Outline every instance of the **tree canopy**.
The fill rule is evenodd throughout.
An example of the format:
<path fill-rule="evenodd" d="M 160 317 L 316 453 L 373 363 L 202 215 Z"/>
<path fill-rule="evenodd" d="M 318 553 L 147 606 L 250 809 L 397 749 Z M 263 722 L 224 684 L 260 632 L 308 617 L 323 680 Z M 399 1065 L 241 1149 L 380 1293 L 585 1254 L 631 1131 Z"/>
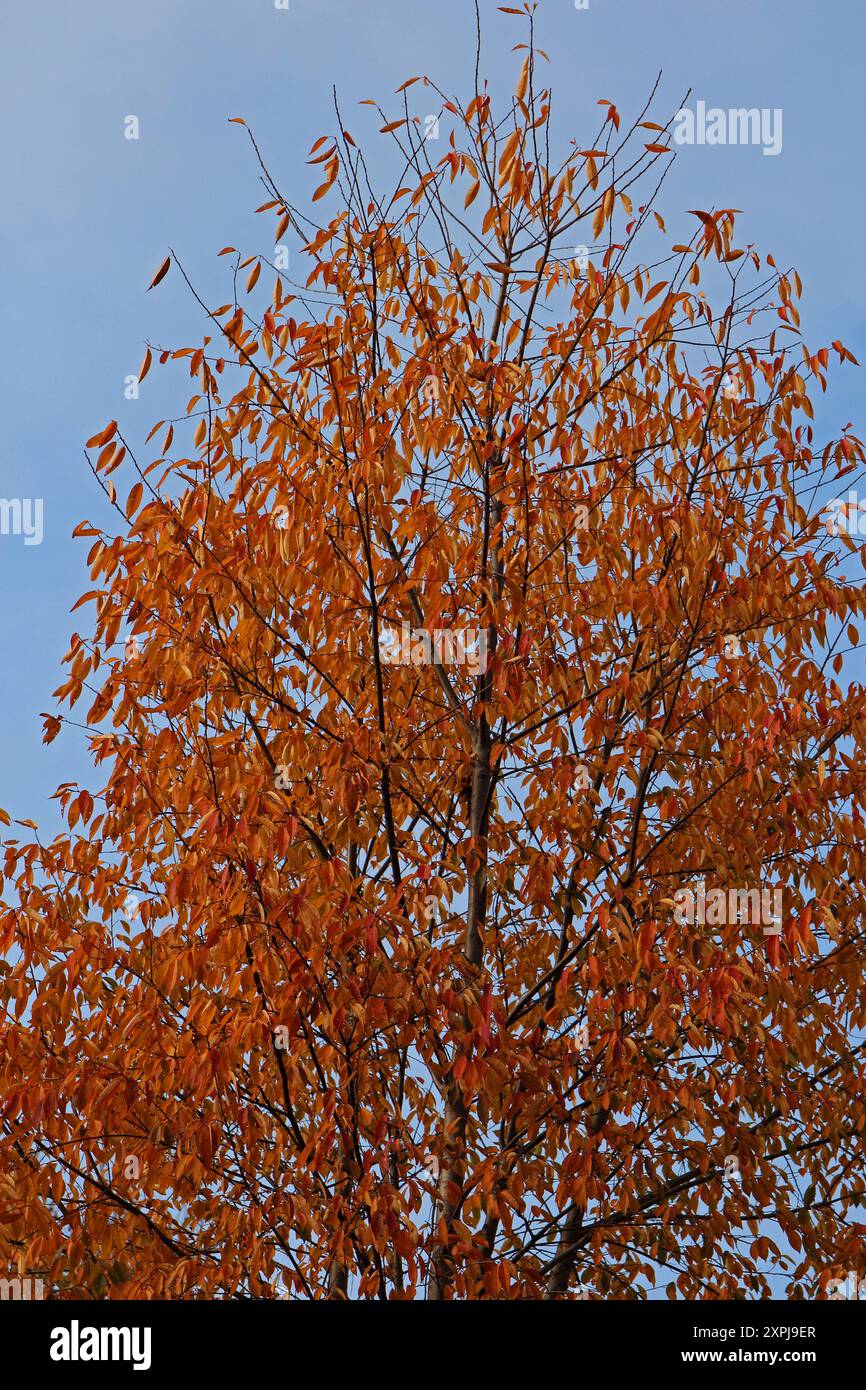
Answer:
<path fill-rule="evenodd" d="M 147 351 L 140 379 L 156 361 L 190 371 L 192 399 L 151 431 L 148 460 L 112 420 L 88 442 L 87 457 L 117 519 L 76 528 L 89 542 L 88 630 L 73 637 L 46 740 L 86 716 L 94 786 L 61 785 L 62 835 L 6 833 L 0 944 L 0 1245 L 8 1263 L 41 1275 L 57 1297 L 641 1298 L 656 1284 L 676 1298 L 765 1296 L 820 1296 L 837 1272 L 862 1267 L 864 691 L 845 665 L 864 607 L 860 544 L 822 524 L 820 501 L 863 466 L 858 436 L 816 440 L 811 401 L 844 345 L 809 350 L 799 336 L 799 277 L 739 240 L 734 210 L 679 211 L 673 237 L 658 210 L 672 143 L 656 94 L 630 119 L 604 100 L 591 144 L 560 139 L 529 18 L 514 93 L 498 103 L 478 76 L 468 102 L 413 77 L 378 122 L 393 153 L 394 183 L 380 192 L 343 114 L 309 154 L 322 179 L 307 209 L 286 197 L 254 139 L 279 257 L 226 249 L 231 301 L 210 309 L 172 252 L 152 282 L 196 297 L 207 329 L 200 346 Z"/>

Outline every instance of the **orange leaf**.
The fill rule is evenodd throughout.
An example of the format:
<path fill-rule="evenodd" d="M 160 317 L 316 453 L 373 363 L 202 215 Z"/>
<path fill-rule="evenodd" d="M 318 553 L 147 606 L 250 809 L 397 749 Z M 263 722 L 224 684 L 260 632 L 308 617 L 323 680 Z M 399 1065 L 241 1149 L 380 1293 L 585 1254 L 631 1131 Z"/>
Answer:
<path fill-rule="evenodd" d="M 171 262 L 171 258 L 169 255 L 160 266 L 154 275 L 148 287 L 148 291 L 158 285 L 168 272 Z"/>

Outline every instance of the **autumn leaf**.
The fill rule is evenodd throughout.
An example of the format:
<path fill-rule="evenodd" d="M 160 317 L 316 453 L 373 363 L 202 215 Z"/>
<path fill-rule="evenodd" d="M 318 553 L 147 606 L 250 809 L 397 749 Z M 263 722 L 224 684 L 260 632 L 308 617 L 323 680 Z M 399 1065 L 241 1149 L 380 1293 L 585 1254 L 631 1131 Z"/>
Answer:
<path fill-rule="evenodd" d="M 170 267 L 172 257 L 168 256 L 156 271 L 148 287 L 148 291 L 160 283 L 167 273 Z"/>

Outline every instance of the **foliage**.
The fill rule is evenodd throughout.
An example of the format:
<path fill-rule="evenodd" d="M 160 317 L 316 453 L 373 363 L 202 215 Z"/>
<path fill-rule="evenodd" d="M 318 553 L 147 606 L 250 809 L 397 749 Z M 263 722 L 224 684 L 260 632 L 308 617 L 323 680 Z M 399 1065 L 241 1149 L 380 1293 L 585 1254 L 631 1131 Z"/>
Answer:
<path fill-rule="evenodd" d="M 654 204 L 670 157 L 665 126 L 641 112 L 627 129 L 606 101 L 596 142 L 556 160 L 542 53 L 524 45 L 515 95 L 500 115 L 480 84 L 466 106 L 423 81 L 447 134 L 442 155 L 401 87 L 402 116 L 381 118 L 401 169 L 392 193 L 374 194 L 361 150 L 342 123 L 310 153 L 334 215 L 319 227 L 285 197 L 262 162 L 277 242 L 294 235 L 309 272 L 302 285 L 281 269 L 263 306 L 269 259 L 235 253 L 233 301 L 210 312 L 202 346 L 146 354 L 188 366 L 195 392 L 181 420 L 159 422 L 159 458 L 141 467 L 114 421 L 89 441 L 88 457 L 119 518 L 116 531 L 88 522 L 93 631 L 73 638 L 59 699 L 70 711 L 84 699 L 98 787 L 57 792 L 68 828 L 51 843 L 6 840 L 4 874 L 14 900 L 2 913 L 2 1254 L 71 1296 L 416 1298 L 640 1297 L 659 1279 L 673 1298 L 769 1295 L 768 1271 L 786 1271 L 788 1292 L 812 1294 L 858 1262 L 863 1130 L 863 687 L 839 679 L 865 603 L 854 540 L 826 533 L 816 500 L 864 462 L 856 436 L 815 443 L 809 392 L 825 386 L 830 353 L 800 343 L 797 276 L 738 243 L 733 210 L 698 211 L 672 246 Z M 702 879 L 707 889 L 783 889 L 780 934 L 755 921 L 683 922 L 676 893 Z M 473 659 L 449 660 L 419 632 L 480 633 Z M 413 628 L 419 660 L 395 663 L 393 630 Z M 153 276 L 164 294 L 187 275 L 172 256 Z M 45 716 L 48 741 L 72 714 Z M 135 479 L 121 506 L 121 469 Z"/>

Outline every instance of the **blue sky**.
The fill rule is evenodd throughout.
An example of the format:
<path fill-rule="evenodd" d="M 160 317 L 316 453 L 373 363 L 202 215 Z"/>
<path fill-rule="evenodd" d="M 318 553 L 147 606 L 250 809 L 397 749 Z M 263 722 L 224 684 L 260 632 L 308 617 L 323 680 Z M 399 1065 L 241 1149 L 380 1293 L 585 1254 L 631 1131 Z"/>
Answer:
<path fill-rule="evenodd" d="M 151 372 L 137 401 L 124 400 L 124 378 L 138 370 L 146 340 L 171 347 L 198 342 L 204 327 L 200 314 L 175 273 L 149 296 L 144 289 L 171 244 L 200 291 L 211 304 L 227 300 L 227 262 L 215 258 L 223 244 L 266 253 L 273 224 L 251 214 L 264 197 L 245 132 L 226 118 L 242 115 L 254 131 L 280 186 L 301 204 L 319 181 L 304 161 L 315 137 L 332 127 L 332 86 L 338 87 L 345 123 L 356 137 L 373 136 L 379 120 L 357 101 L 375 96 L 386 108 L 398 83 L 425 72 L 445 88 L 467 96 L 474 65 L 474 20 L 469 0 L 294 0 L 283 11 L 271 0 L 15 1 L 4 13 L 0 74 L 2 332 L 0 370 L 4 422 L 0 497 L 44 498 L 44 542 L 26 547 L 22 536 L 0 535 L 1 630 L 0 717 L 4 734 L 0 807 L 56 828 L 48 798 L 59 781 L 89 781 L 84 741 L 67 733 L 43 749 L 39 711 L 49 709 L 75 619 L 68 610 L 89 584 L 84 561 L 89 543 L 70 539 L 76 521 L 105 516 L 81 446 L 112 417 L 139 447 L 156 419 L 183 411 L 187 393 L 178 374 Z M 862 266 L 865 6 L 839 0 L 590 0 L 586 11 L 569 0 L 540 0 L 537 37 L 548 52 L 559 134 L 586 144 L 598 126 L 598 98 L 612 99 L 626 117 L 639 109 L 661 69 L 660 120 L 674 112 L 687 89 L 710 107 L 779 107 L 783 113 L 783 149 L 769 158 L 756 146 L 683 146 L 659 204 L 671 232 L 691 227 L 686 209 L 728 205 L 741 209 L 743 236 L 799 270 L 804 283 L 803 327 L 813 349 L 839 337 L 866 362 L 866 286 Z M 485 35 L 483 71 L 503 97 L 511 90 L 522 27 L 482 0 Z M 863 373 L 839 370 L 815 417 L 819 436 L 861 420 Z M 140 139 L 123 138 L 128 115 L 139 117 Z"/>

